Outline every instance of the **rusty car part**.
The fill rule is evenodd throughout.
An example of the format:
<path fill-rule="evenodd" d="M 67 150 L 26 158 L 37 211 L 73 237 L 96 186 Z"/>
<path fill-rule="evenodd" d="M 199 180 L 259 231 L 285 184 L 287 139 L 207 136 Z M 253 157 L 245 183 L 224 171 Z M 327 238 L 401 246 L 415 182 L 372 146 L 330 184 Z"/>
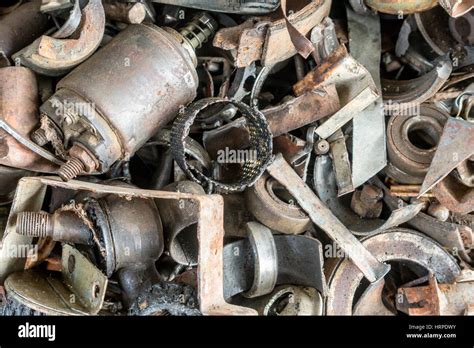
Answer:
<path fill-rule="evenodd" d="M 451 17 L 455 17 L 455 18 L 463 15 L 470 11 L 473 7 L 474 9 L 474 4 L 469 0 L 439 0 L 440 5 L 442 6 Z"/>
<path fill-rule="evenodd" d="M 310 35 L 311 41 L 315 47 L 315 50 L 312 55 L 318 65 L 331 54 L 337 47 L 339 43 L 334 22 L 327 16 L 321 23 L 313 28 Z M 297 79 L 300 80 L 304 78 L 304 73 L 301 73 L 301 77 Z"/>
<path fill-rule="evenodd" d="M 235 62 L 237 67 L 242 67 L 250 65 L 254 61 L 261 60 L 262 66 L 270 66 L 283 61 L 295 55 L 298 51 L 293 44 L 289 31 L 287 29 L 287 23 L 285 18 L 278 19 L 272 21 L 266 18 L 260 20 L 256 19 L 250 19 L 245 25 L 235 28 L 225 28 L 220 30 L 216 35 L 214 42 L 214 46 L 227 50 L 235 51 Z M 292 1 L 287 10 L 294 12 L 287 18 L 297 31 L 304 35 L 306 35 L 329 14 L 332 1 L 330 0 L 317 1 L 313 0 L 308 0 L 304 1 Z"/>
<path fill-rule="evenodd" d="M 208 191 L 212 191 L 214 188 L 230 192 L 234 191 L 243 191 L 246 187 L 254 184 L 265 170 L 271 159 L 272 153 L 272 136 L 264 116 L 257 109 L 253 109 L 241 102 L 225 100 L 217 98 L 206 98 L 194 103 L 183 112 L 179 114 L 175 121 L 171 132 L 172 136 L 171 146 L 174 159 L 190 179 L 205 186 Z M 245 124 L 249 131 L 249 143 L 247 144 L 255 154 L 255 156 L 249 156 L 244 162 L 242 166 L 242 174 L 235 183 L 226 183 L 218 181 L 207 175 L 186 161 L 185 155 L 185 145 L 184 140 L 188 135 L 192 124 L 199 113 L 206 108 L 213 105 L 225 103 L 230 103 L 237 107 L 245 120 Z"/>
<path fill-rule="evenodd" d="M 353 308 L 352 314 L 356 316 L 366 315 L 385 316 L 390 316 L 395 314 L 387 308 L 383 301 L 383 293 L 385 286 L 385 280 L 380 280 L 382 281 L 372 284 L 370 284 L 360 297 L 356 303 Z"/>
<path fill-rule="evenodd" d="M 254 270 L 253 279 L 251 283 L 250 289 L 243 293 L 244 296 L 250 298 L 258 297 L 269 293 L 273 290 L 277 282 L 278 272 L 277 249 L 271 230 L 261 224 L 254 222 L 247 223 L 248 236 L 252 249 L 254 260 Z"/>
<path fill-rule="evenodd" d="M 350 55 L 348 53 L 344 45 L 339 45 L 326 60 L 306 75 L 304 79 L 295 84 L 293 87 L 294 93 L 298 96 L 316 88 L 330 84 L 335 84 L 340 99 L 340 103 L 343 108 L 347 105 L 363 91 L 368 88 L 376 93 L 377 89 L 376 84 L 370 72 Z M 386 158 L 385 131 L 382 117 L 375 117 L 377 129 L 377 136 L 373 136 L 366 151 L 371 154 L 371 160 L 367 161 L 363 159 L 363 170 L 356 173 L 351 172 L 353 187 L 358 187 L 382 169 L 386 164 Z M 369 106 L 368 112 L 373 116 L 377 116 L 374 106 Z M 356 117 L 365 117 L 363 112 Z M 361 169 L 360 163 L 355 167 Z"/>
<path fill-rule="evenodd" d="M 39 106 L 37 81 L 33 72 L 27 68 L 21 67 L 6 67 L 0 69 L 0 120 L 12 129 L 22 138 L 27 138 L 36 125 L 38 121 Z M 0 164 L 11 167 L 40 172 L 55 172 L 57 169 L 57 163 L 52 163 L 30 149 L 20 142 L 18 137 L 13 136 L 9 130 L 1 126 L 0 135 Z"/>
<path fill-rule="evenodd" d="M 54 241 L 68 242 L 80 244 L 93 244 L 100 267 L 108 277 L 117 272 L 120 284 L 122 288 L 124 301 L 128 306 L 138 294 L 144 284 L 159 280 L 153 263 L 160 257 L 164 247 L 162 227 L 159 213 L 153 201 L 135 198 L 129 199 L 120 199 L 113 195 L 108 195 L 102 198 L 89 197 L 82 203 L 62 207 L 53 214 L 42 212 L 22 212 L 17 214 L 16 233 L 24 236 L 37 237 L 51 237 Z M 113 181 L 112 185 L 124 185 Z"/>
<path fill-rule="evenodd" d="M 117 160 L 129 157 L 154 134 L 174 117 L 180 105 L 184 105 L 194 99 L 197 85 L 197 75 L 194 67 L 197 63 L 194 49 L 198 47 L 211 36 L 216 24 L 211 17 L 201 14 L 181 30 L 181 35 L 169 28 L 165 30 L 148 24 L 131 25 L 114 38 L 113 43 L 107 46 L 59 82 L 56 93 L 41 107 L 41 111 L 51 119 L 63 133 L 61 137 L 67 140 L 72 146 L 69 150 L 69 161 L 57 172 L 65 180 L 69 180 L 84 172 L 88 173 L 96 171 L 105 172 Z M 144 40 L 144 47 L 139 50 L 141 64 L 132 64 L 130 60 L 138 53 L 136 45 L 137 40 Z M 154 78 L 145 83 L 133 77 L 142 75 L 144 69 Z M 122 72 L 110 76 L 110 63 L 119 61 L 122 63 L 112 66 Z M 123 70 L 122 65 L 128 62 L 129 67 Z M 82 105 L 79 110 L 69 105 Z M 124 118 L 124 113 L 130 116 Z M 199 35 L 192 32 L 199 31 Z"/>
<path fill-rule="evenodd" d="M 39 11 L 41 3 L 41 0 L 32 0 L 34 1 L 25 2 L 13 11 L 1 18 L 0 25 L 0 61 L 2 66 L 9 65 L 11 56 L 16 52 L 32 42 L 45 32 L 48 28 L 48 17 Z"/>
<path fill-rule="evenodd" d="M 380 0 L 364 0 L 365 5 L 366 5 L 374 10 L 384 13 L 395 15 L 405 15 L 425 11 L 437 6 L 439 0 L 428 0 L 406 1 Z"/>
<path fill-rule="evenodd" d="M 419 197 L 419 193 L 421 186 L 422 185 L 393 184 L 391 185 L 390 186 L 390 193 L 393 195 L 397 197 L 403 197 L 407 198 L 410 197 L 429 198 L 433 198 L 434 196 L 430 191 L 420 196 Z"/>
<path fill-rule="evenodd" d="M 449 118 L 445 125 L 430 167 L 425 177 L 419 195 L 425 193 L 442 180 L 462 162 L 474 155 L 474 124 L 468 122 L 460 119 Z"/>
<path fill-rule="evenodd" d="M 326 232 L 357 265 L 366 278 L 372 283 L 384 277 L 390 269 L 389 265 L 380 262 L 369 252 L 360 243 L 350 232 L 331 212 L 319 199 L 314 193 L 299 177 L 281 155 L 277 155 L 274 161 L 267 169 L 270 175 L 283 185 L 299 204 L 302 209 L 306 211 L 313 223 Z"/>
<path fill-rule="evenodd" d="M 407 80 L 392 80 L 382 79 L 382 89 L 384 101 L 384 108 L 389 115 L 394 115 L 405 112 L 403 110 L 409 110 L 426 101 L 435 95 L 445 83 L 448 79 L 452 71 L 452 64 L 448 56 L 438 63 L 434 69 L 418 78 Z"/>
<path fill-rule="evenodd" d="M 346 139 L 345 135 L 341 129 L 339 129 L 326 139 L 329 141 L 331 157 L 338 189 L 338 196 L 342 196 L 351 192 L 355 189 L 352 178 L 352 170 L 349 156 L 349 152 L 346 143 Z"/>
<path fill-rule="evenodd" d="M 415 218 L 425 206 L 424 203 L 416 203 L 405 206 L 398 207 L 399 209 L 394 208 L 392 213 L 387 220 L 379 219 L 375 218 L 371 219 L 362 219 L 355 213 L 351 210 L 351 198 L 347 196 L 339 197 L 336 185 L 334 170 L 331 164 L 331 159 L 327 156 L 321 156 L 316 159 L 314 166 L 313 179 L 313 185 L 315 192 L 321 200 L 342 223 L 355 235 L 360 236 L 364 236 L 383 231 L 400 225 Z M 384 187 L 376 186 L 383 190 Z M 386 194 L 385 190 L 383 198 Z"/>
<path fill-rule="evenodd" d="M 402 287 L 398 289 L 398 294 L 397 309 L 409 315 L 429 315 L 433 316 L 446 315 L 463 315 L 465 311 L 468 307 L 473 305 L 474 299 L 474 279 L 460 281 L 453 284 L 439 284 L 433 274 L 429 274 L 429 284 L 425 286 L 409 287 Z"/>
<path fill-rule="evenodd" d="M 66 38 L 72 35 L 79 27 L 82 18 L 82 14 L 80 5 L 80 1 L 75 1 L 73 6 L 70 12 L 68 17 L 58 30 L 51 35 L 54 38 L 60 39 L 61 38 Z"/>
<path fill-rule="evenodd" d="M 272 292 L 275 285 L 284 284 L 300 285 L 314 288 L 324 295 L 327 291 L 322 269 L 323 262 L 322 245 L 318 240 L 310 237 L 289 235 L 273 235 L 269 229 L 259 223 L 249 222 L 246 227 L 248 234 L 247 238 L 226 244 L 224 248 L 224 297 L 235 299 L 235 295 L 240 294 L 247 298 L 253 298 L 255 294 L 265 295 Z M 252 238 L 251 234 L 256 234 Z"/>
<path fill-rule="evenodd" d="M 474 103 L 474 91 L 467 90 L 462 93 L 458 94 L 454 102 L 453 111 L 456 112 L 456 118 L 462 118 L 470 122 L 474 122 L 474 116 L 472 111 L 474 111 L 473 107 Z M 469 87 L 466 89 L 470 89 Z"/>
<path fill-rule="evenodd" d="M 449 117 L 448 113 L 442 109 L 437 107 L 433 104 L 423 104 L 416 108 L 407 110 L 408 114 L 402 113 L 390 117 L 387 127 L 387 144 L 389 163 L 386 169 L 387 175 L 400 183 L 409 184 L 419 184 L 423 182 L 424 177 L 427 173 L 434 156 L 443 131 L 444 126 Z"/>
<path fill-rule="evenodd" d="M 355 191 L 352 197 L 351 202 L 351 209 L 358 215 L 362 218 L 379 218 L 382 211 L 383 205 L 382 199 L 383 197 L 383 191 L 379 188 L 370 184 L 366 184 L 359 190 Z"/>
<path fill-rule="evenodd" d="M 442 222 L 420 211 L 418 214 L 407 222 L 409 226 L 425 234 L 442 245 L 453 255 L 458 256 L 463 260 L 469 263 L 473 262 L 468 253 L 472 248 L 474 237 L 473 232 L 473 228 L 466 225 L 454 222 Z M 370 182 L 384 190 L 384 201 L 391 210 L 397 209 L 406 205 L 404 201 L 393 196 L 384 184 L 377 178 L 373 178 Z"/>
<path fill-rule="evenodd" d="M 8 252 L 9 248 L 25 245 L 30 246 L 33 238 L 14 233 L 15 229 L 16 214 L 23 211 L 40 211 L 48 187 L 60 188 L 78 191 L 84 191 L 89 194 L 111 195 L 141 199 L 150 199 L 170 201 L 177 200 L 193 200 L 199 205 L 198 232 L 199 248 L 198 267 L 198 293 L 201 312 L 205 315 L 253 315 L 257 314 L 255 310 L 230 304 L 225 301 L 223 293 L 224 286 L 223 269 L 223 248 L 224 228 L 223 199 L 219 196 L 196 195 L 183 193 L 144 190 L 127 187 L 104 185 L 77 181 L 63 182 L 59 177 L 39 177 L 35 178 L 23 178 L 20 182 L 17 189 L 7 225 L 6 233 L 2 235 L 2 248 L 0 248 L 0 283 L 9 275 L 24 268 L 24 257 L 13 257 Z"/>
<path fill-rule="evenodd" d="M 341 222 L 355 234 L 358 235 L 363 235 L 367 234 L 383 225 L 384 221 L 381 219 L 362 219 L 352 211 L 350 207 L 351 201 L 350 195 L 339 196 L 338 191 L 334 168 L 332 164 L 332 159 L 326 155 L 318 156 L 315 160 L 313 172 L 313 187 L 316 193 L 321 200 Z"/>
<path fill-rule="evenodd" d="M 181 200 L 170 202 L 157 201 L 157 204 L 163 224 L 166 243 L 166 248 L 169 252 L 172 259 L 179 264 L 190 266 L 196 266 L 198 261 L 199 244 L 197 237 L 197 229 L 198 223 L 197 218 L 198 206 L 192 201 Z M 206 194 L 204 190 L 199 184 L 189 181 L 178 181 L 162 188 L 163 191 L 169 191 L 202 195 Z"/>
<path fill-rule="evenodd" d="M 363 245 L 376 257 L 377 257 L 383 262 L 414 262 L 426 271 L 432 272 L 440 282 L 449 283 L 453 283 L 460 272 L 460 269 L 453 257 L 442 248 L 439 244 L 415 231 L 404 229 L 394 229 L 384 232 L 368 236 L 362 240 Z M 364 276 L 354 263 L 346 258 L 338 262 L 329 279 L 329 292 L 326 301 L 325 310 L 327 315 L 351 315 L 353 312 L 353 302 L 355 298 L 355 293 L 361 282 Z"/>
<path fill-rule="evenodd" d="M 293 99 L 291 99 L 287 102 L 280 105 L 263 109 L 262 112 L 268 121 L 269 127 L 274 137 L 284 134 L 312 123 L 338 112 L 339 108 L 339 102 L 337 93 L 334 85 L 328 85 L 319 89 L 315 89 Z"/>
<path fill-rule="evenodd" d="M 13 58 L 20 64 L 26 66 L 39 73 L 51 76 L 58 76 L 66 73 L 84 61 L 93 54 L 98 47 L 103 37 L 105 25 L 105 16 L 101 0 L 90 0 L 86 7 L 82 11 L 82 16 L 81 23 L 78 29 L 79 32 L 76 38 L 61 39 L 50 36 L 44 35 L 28 46 L 13 55 Z"/>
<path fill-rule="evenodd" d="M 5 287 L 7 294 L 20 303 L 39 312 L 51 315 L 96 315 L 102 307 L 108 281 L 106 276 L 90 261 L 76 249 L 64 243 L 62 250 L 61 269 L 61 277 L 53 273 L 48 274 L 35 269 L 11 274 L 5 281 Z"/>
<path fill-rule="evenodd" d="M 120 22 L 130 24 L 138 24 L 142 23 L 145 19 L 147 14 L 145 5 L 139 2 L 131 3 L 124 3 L 108 0 L 103 2 L 104 10 L 106 17 L 109 19 Z"/>
<path fill-rule="evenodd" d="M 323 299 L 320 293 L 314 288 L 291 285 L 281 285 L 276 287 L 272 293 L 258 298 L 251 299 L 239 298 L 232 301 L 242 306 L 254 308 L 259 315 L 268 316 L 311 316 L 323 314 Z"/>
<path fill-rule="evenodd" d="M 464 46 L 470 46 L 474 45 L 474 15 L 471 11 L 461 17 L 455 18 L 450 18 L 449 22 L 449 26 L 451 34 L 457 42 Z"/>
<path fill-rule="evenodd" d="M 306 213 L 293 202 L 288 201 L 288 197 L 284 197 L 285 193 L 274 179 L 267 174 L 263 174 L 252 187 L 248 188 L 245 192 L 246 200 L 246 204 L 248 208 L 259 222 L 272 229 L 281 233 L 288 234 L 300 234 L 308 230 L 312 224 Z"/>
<path fill-rule="evenodd" d="M 339 103 L 337 93 L 333 85 L 329 85 L 323 88 L 308 92 L 298 97 L 290 99 L 280 105 L 271 107 L 261 110 L 267 121 L 269 129 L 274 137 L 284 134 L 312 123 L 323 118 L 334 114 L 339 108 Z M 211 155 L 215 155 L 219 149 L 227 147 L 234 149 L 239 149 L 248 145 L 248 140 L 250 136 L 249 131 L 245 126 L 245 120 L 241 117 L 219 128 L 205 132 L 203 136 L 203 140 L 206 148 Z"/>
<path fill-rule="evenodd" d="M 187 7 L 209 11 L 232 13 L 245 14 L 249 15 L 250 14 L 259 15 L 269 13 L 274 11 L 280 6 L 280 0 L 266 0 L 262 1 L 256 0 L 229 0 L 224 3 L 216 2 L 211 2 L 204 0 L 152 0 L 153 2 L 178 6 Z"/>
<path fill-rule="evenodd" d="M 431 189 L 434 195 L 439 202 L 450 211 L 463 214 L 467 214 L 474 211 L 474 162 L 468 159 L 461 163 L 454 172 L 446 177 Z"/>
<path fill-rule="evenodd" d="M 49 237 L 55 241 L 62 241 L 83 244 L 91 244 L 92 240 L 92 232 L 89 227 L 78 214 L 74 209 L 69 210 L 61 209 L 51 214 L 44 212 L 22 212 L 17 215 L 16 229 L 16 233 L 23 235 L 42 238 Z"/>

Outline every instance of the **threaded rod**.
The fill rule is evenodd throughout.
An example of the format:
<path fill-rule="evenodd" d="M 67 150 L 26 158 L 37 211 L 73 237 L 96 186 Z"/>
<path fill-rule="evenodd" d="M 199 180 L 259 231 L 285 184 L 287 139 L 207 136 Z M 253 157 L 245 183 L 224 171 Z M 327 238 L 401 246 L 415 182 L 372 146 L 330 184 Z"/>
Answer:
<path fill-rule="evenodd" d="M 68 181 L 73 179 L 83 172 L 85 168 L 84 169 L 84 165 L 80 159 L 73 157 L 67 162 L 59 168 L 58 173 L 58 174 L 61 178 L 64 181 Z"/>
<path fill-rule="evenodd" d="M 17 216 L 16 232 L 21 235 L 33 237 L 43 237 L 52 236 L 53 230 L 53 223 L 51 217 L 51 215 L 45 212 L 20 212 Z"/>

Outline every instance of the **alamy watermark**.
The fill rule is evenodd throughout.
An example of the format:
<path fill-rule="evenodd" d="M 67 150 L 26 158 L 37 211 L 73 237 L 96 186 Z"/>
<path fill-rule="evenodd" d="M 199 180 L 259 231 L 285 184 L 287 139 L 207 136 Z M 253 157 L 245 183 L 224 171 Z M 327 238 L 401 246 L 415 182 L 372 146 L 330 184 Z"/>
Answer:
<path fill-rule="evenodd" d="M 226 147 L 217 151 L 217 162 L 220 164 L 243 164 L 247 162 L 253 162 L 257 160 L 257 150 L 239 150 L 231 149 L 228 147 Z"/>
<path fill-rule="evenodd" d="M 95 104 L 86 102 L 70 102 L 66 100 L 61 101 L 54 98 L 51 103 L 55 110 L 55 114 L 66 120 L 66 122 L 70 121 L 72 123 L 77 116 L 78 115 L 94 115 L 95 111 Z"/>
<path fill-rule="evenodd" d="M 386 116 L 415 116 L 420 115 L 420 103 L 410 103 L 412 102 L 403 103 L 395 102 L 391 100 L 384 101 L 384 112 Z"/>

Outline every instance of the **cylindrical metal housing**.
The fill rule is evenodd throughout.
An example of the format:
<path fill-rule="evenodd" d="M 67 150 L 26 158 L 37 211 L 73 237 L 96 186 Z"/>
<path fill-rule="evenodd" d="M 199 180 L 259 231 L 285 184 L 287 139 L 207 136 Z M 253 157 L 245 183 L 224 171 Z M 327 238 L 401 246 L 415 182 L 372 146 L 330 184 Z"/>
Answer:
<path fill-rule="evenodd" d="M 171 29 L 162 29 L 150 24 L 129 25 L 130 26 L 119 34 L 107 45 L 61 80 L 58 84 L 57 92 L 41 107 L 41 111 L 51 118 L 61 129 L 70 146 L 78 142 L 98 160 L 97 170 L 103 173 L 117 160 L 128 158 L 162 127 L 172 120 L 177 114 L 180 107 L 189 103 L 195 98 L 198 79 L 190 53 L 182 47 L 179 34 Z M 88 130 L 89 125 L 94 131 Z"/>
<path fill-rule="evenodd" d="M 48 16 L 40 12 L 41 0 L 34 0 L 29 2 L 24 3 L 0 20 L 0 56 L 8 58 L 16 52 L 31 43 L 48 29 Z"/>

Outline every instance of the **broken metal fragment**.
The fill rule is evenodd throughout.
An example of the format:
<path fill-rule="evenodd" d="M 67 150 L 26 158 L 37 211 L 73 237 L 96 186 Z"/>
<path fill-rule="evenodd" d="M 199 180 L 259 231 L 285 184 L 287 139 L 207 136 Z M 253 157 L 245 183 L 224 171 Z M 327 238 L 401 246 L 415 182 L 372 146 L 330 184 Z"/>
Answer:
<path fill-rule="evenodd" d="M 296 200 L 304 211 L 305 210 L 315 225 L 316 225 L 328 234 L 341 248 L 356 265 L 370 282 L 374 282 L 383 278 L 390 270 L 390 266 L 379 261 L 369 252 L 331 212 L 319 199 L 313 192 L 301 179 L 281 156 L 277 155 L 273 163 L 267 169 L 270 175 L 280 182 Z"/>

